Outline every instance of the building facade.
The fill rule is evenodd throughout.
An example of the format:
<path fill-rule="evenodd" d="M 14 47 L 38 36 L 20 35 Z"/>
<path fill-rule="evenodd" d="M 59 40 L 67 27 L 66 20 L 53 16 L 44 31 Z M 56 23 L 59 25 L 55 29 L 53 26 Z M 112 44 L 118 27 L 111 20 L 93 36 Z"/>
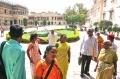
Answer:
<path fill-rule="evenodd" d="M 120 19 L 120 0 L 93 0 L 94 4 L 92 7 L 91 11 L 90 9 L 91 13 L 91 20 L 93 25 L 95 21 L 96 22 L 99 22 L 101 20 L 109 20 L 113 22 L 113 24 L 117 24 L 120 25 L 120 21 L 119 23 Z"/>
<path fill-rule="evenodd" d="M 0 25 L 5 26 L 7 27 L 5 27 L 6 29 L 9 28 L 10 25 L 15 24 L 21 24 L 19 25 L 23 26 L 23 18 L 28 18 L 28 13 L 29 13 L 27 8 L 23 6 L 16 4 L 15 4 L 8 2 L 4 1 L 0 1 Z"/>
<path fill-rule="evenodd" d="M 32 12 L 31 13 L 28 17 L 28 26 L 32 26 L 31 27 L 35 25 L 34 22 L 34 20 L 37 20 L 38 22 L 38 26 L 43 26 L 44 24 L 45 21 L 47 23 L 44 25 L 66 25 L 67 24 L 65 20 L 65 17 L 62 15 L 56 12 L 55 13 L 51 12 L 46 12 L 48 13 L 44 12 L 38 13 Z"/>

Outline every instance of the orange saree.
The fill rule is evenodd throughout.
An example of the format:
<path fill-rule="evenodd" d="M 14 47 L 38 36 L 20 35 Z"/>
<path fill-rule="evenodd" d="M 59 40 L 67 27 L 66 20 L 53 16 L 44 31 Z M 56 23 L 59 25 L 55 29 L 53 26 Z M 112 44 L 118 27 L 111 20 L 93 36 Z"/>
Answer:
<path fill-rule="evenodd" d="M 46 64 L 45 60 L 41 60 L 37 65 L 36 67 L 35 76 L 42 77 L 42 79 L 44 79 L 50 66 L 51 65 Z M 57 62 L 56 60 L 49 75 L 47 79 L 62 79 L 62 74 Z"/>

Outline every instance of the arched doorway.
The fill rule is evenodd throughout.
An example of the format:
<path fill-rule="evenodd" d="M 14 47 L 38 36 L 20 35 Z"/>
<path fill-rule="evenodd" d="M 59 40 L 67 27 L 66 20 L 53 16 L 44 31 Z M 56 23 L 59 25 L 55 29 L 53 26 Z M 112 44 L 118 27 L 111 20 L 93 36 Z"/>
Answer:
<path fill-rule="evenodd" d="M 17 20 L 14 20 L 14 24 L 17 24 Z"/>
<path fill-rule="evenodd" d="M 61 22 L 59 22 L 59 25 L 61 25 Z"/>
<path fill-rule="evenodd" d="M 13 21 L 10 21 L 10 25 L 14 24 L 13 23 Z"/>

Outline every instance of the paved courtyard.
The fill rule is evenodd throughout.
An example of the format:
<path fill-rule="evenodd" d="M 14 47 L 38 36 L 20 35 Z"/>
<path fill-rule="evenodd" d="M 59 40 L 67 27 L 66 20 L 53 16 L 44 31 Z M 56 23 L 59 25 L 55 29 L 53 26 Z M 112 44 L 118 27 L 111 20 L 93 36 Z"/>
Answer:
<path fill-rule="evenodd" d="M 71 49 L 71 63 L 70 61 L 67 77 L 67 79 L 81 79 L 80 76 L 80 72 L 81 66 L 79 66 L 77 62 L 78 62 L 79 51 L 81 50 L 79 50 L 80 46 L 80 39 L 79 41 L 72 43 L 70 43 Z M 89 77 L 86 76 L 82 79 L 95 79 L 96 75 L 96 72 L 94 72 L 94 67 L 95 69 L 96 63 L 93 61 L 92 60 L 90 67 L 90 72 L 91 76 Z M 27 79 L 31 79 L 30 64 L 26 53 L 25 60 L 26 73 Z M 40 57 L 43 57 L 44 51 L 46 47 L 48 44 L 41 44 L 39 45 L 42 53 L 42 56 Z M 117 55 L 118 53 L 118 58 L 120 58 L 120 53 L 119 55 L 120 51 L 120 42 L 116 40 L 115 41 L 116 45 L 117 43 L 118 48 Z M 118 71 L 117 75 L 118 73 L 117 78 L 118 79 L 120 79 L 120 59 L 118 62 L 118 66 L 117 73 Z M 21 44 L 26 51 L 28 44 L 21 43 Z M 6 39 L 5 38 L 5 37 L 0 37 L 0 42 Z M 84 34 L 83 32 L 80 32 L 80 37 L 81 39 Z M 26 31 L 29 31 L 34 29 L 34 30 L 37 28 L 33 28 L 31 29 L 26 29 Z M 105 40 L 106 38 L 106 36 L 102 35 Z M 46 29 L 44 28 L 38 28 L 41 29 Z M 5 31 L 5 33 L 7 32 L 9 31 Z M 50 29 L 52 29 L 51 26 Z M 64 28 L 63 26 L 62 28 Z"/>

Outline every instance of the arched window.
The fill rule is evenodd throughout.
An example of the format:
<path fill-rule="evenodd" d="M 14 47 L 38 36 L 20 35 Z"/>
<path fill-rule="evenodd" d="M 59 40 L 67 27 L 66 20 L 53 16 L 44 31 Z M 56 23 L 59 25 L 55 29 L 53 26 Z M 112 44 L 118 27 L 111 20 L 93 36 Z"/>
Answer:
<path fill-rule="evenodd" d="M 5 15 L 6 13 L 6 8 L 4 11 Z"/>
<path fill-rule="evenodd" d="M 109 20 L 112 20 L 113 18 L 113 11 L 115 10 L 111 9 L 109 11 L 110 16 L 109 14 Z"/>
<path fill-rule="evenodd" d="M 106 13 L 103 13 L 103 21 L 105 19 Z"/>

